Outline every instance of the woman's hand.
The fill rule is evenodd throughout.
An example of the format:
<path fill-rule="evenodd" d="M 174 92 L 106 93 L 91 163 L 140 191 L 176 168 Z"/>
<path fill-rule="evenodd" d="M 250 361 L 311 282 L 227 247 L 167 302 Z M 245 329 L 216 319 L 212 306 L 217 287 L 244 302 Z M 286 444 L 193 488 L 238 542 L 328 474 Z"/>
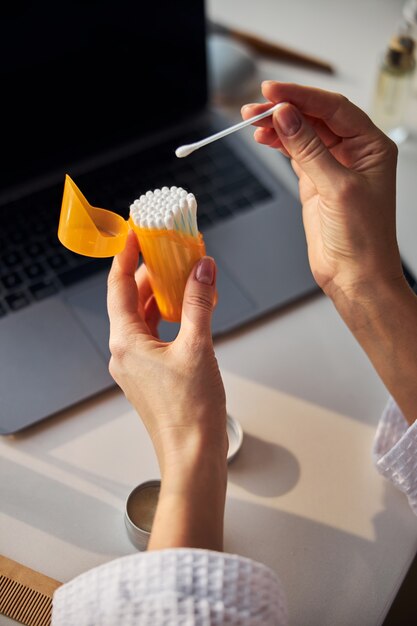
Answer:
<path fill-rule="evenodd" d="M 208 445 L 224 442 L 226 418 L 225 393 L 213 347 L 210 326 L 215 288 L 215 264 L 211 258 L 205 257 L 192 272 L 185 291 L 181 328 L 177 337 L 171 344 L 161 341 L 156 337 L 159 314 L 144 264 L 136 271 L 139 253 L 136 236 L 131 232 L 125 250 L 115 258 L 108 280 L 108 306 L 110 321 L 110 350 L 112 355 L 109 366 L 110 373 L 141 417 L 155 446 L 162 469 L 167 458 L 181 453 L 198 438 L 204 439 Z"/>
<path fill-rule="evenodd" d="M 291 158 L 293 168 L 298 177 L 310 265 L 316 281 L 332 299 L 338 311 L 361 345 L 410 424 L 417 418 L 417 299 L 404 279 L 396 237 L 395 213 L 396 207 L 396 170 L 397 148 L 372 122 L 367 115 L 341 95 L 308 87 L 267 81 L 261 86 L 268 103 L 247 105 L 241 114 L 247 118 L 270 108 L 271 103 L 285 103 L 274 112 L 273 117 L 261 121 L 254 137 L 259 142 L 278 149 Z"/>
<path fill-rule="evenodd" d="M 136 235 L 130 232 L 125 250 L 115 257 L 108 279 L 108 309 L 110 321 L 110 372 L 144 422 L 155 448 L 161 470 L 162 482 L 160 499 L 149 548 L 183 545 L 221 549 L 225 492 L 227 479 L 227 465 L 226 402 L 223 384 L 214 352 L 210 328 L 214 297 L 216 268 L 213 259 L 205 256 L 192 270 L 185 290 L 180 331 L 175 341 L 169 344 L 156 338 L 159 313 L 144 264 L 137 270 L 139 252 Z"/>
<path fill-rule="evenodd" d="M 268 103 L 245 105 L 241 114 L 245 118 L 258 114 L 278 102 L 286 103 L 270 117 L 258 122 L 254 137 L 258 142 L 279 149 L 289 158 L 298 177 L 310 265 L 315 279 L 325 292 L 333 298 L 365 289 L 377 280 L 390 281 L 403 280 L 396 237 L 395 222 L 396 166 L 397 150 L 395 144 L 380 131 L 363 112 L 341 95 L 307 87 L 270 81 L 262 83 L 262 91 Z"/>

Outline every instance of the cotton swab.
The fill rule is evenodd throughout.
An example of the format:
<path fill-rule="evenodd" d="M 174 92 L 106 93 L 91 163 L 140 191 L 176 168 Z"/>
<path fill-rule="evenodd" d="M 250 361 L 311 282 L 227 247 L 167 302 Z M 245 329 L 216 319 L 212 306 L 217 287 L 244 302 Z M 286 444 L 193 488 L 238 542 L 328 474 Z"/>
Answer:
<path fill-rule="evenodd" d="M 181 187 L 172 186 L 171 188 L 165 187 L 152 191 L 148 191 L 133 202 L 130 206 L 130 215 L 136 225 L 142 228 L 161 230 L 174 230 L 194 237 L 198 237 L 197 217 L 196 216 L 197 202 L 194 195 Z"/>
<path fill-rule="evenodd" d="M 206 145 L 237 131 L 273 114 L 277 109 L 281 107 L 284 103 L 278 103 L 266 111 L 234 125 L 201 140 L 197 142 L 180 146 L 175 151 L 176 157 L 181 158 L 186 157 L 196 150 Z"/>

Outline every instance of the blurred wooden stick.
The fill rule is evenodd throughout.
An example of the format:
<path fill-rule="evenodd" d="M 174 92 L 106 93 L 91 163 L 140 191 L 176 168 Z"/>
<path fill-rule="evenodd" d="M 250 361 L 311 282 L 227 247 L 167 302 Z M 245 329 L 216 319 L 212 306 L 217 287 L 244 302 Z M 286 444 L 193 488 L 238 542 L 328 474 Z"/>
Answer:
<path fill-rule="evenodd" d="M 333 66 L 322 60 L 270 42 L 246 32 L 227 27 L 220 24 L 209 21 L 209 28 L 211 32 L 226 35 L 246 45 L 259 54 L 264 57 L 318 70 L 327 73 L 334 74 L 335 70 Z"/>

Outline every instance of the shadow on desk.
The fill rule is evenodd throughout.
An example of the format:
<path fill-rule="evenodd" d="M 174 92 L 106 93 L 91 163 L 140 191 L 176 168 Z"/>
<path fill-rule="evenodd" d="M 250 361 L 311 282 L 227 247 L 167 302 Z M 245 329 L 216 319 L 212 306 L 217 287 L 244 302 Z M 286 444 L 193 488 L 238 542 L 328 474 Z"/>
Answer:
<path fill-rule="evenodd" d="M 80 548 L 98 554 L 120 556 L 131 553 L 132 549 L 127 540 L 122 511 L 117 507 L 35 471 L 28 472 L 26 468 L 8 459 L 0 458 L 0 474 L 4 485 L 8 485 L 1 503 L 1 511 L 9 516 Z"/>
<path fill-rule="evenodd" d="M 300 465 L 296 457 L 287 449 L 277 444 L 263 440 L 249 433 L 245 433 L 242 448 L 238 456 L 233 462 L 229 470 L 229 479 L 234 483 L 256 495 L 267 497 L 280 496 L 292 490 L 298 482 L 300 475 Z"/>
<path fill-rule="evenodd" d="M 374 626 L 381 625 L 388 608 L 387 603 L 398 583 L 398 571 L 404 560 L 404 548 L 399 537 L 398 552 L 392 537 L 392 499 L 401 499 L 402 494 L 393 493 L 393 486 L 387 486 L 387 502 L 389 508 L 378 513 L 373 520 L 375 536 L 371 538 L 362 537 L 298 515 L 279 510 L 279 499 L 271 502 L 251 497 L 228 497 L 226 509 L 225 540 L 225 550 L 232 553 L 238 553 L 261 562 L 277 572 L 287 596 L 291 626 Z M 394 621 L 388 622 L 383 626 L 406 626 L 411 622 Z M 403 516 L 404 506 L 398 506 L 397 528 Z M 350 506 L 346 503 L 347 512 Z"/>

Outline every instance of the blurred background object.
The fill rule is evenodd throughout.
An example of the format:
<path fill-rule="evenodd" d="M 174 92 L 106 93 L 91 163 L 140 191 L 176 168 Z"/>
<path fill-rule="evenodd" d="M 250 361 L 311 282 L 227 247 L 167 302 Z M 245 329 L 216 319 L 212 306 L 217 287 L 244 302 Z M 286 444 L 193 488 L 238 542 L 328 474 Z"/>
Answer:
<path fill-rule="evenodd" d="M 257 64 L 253 56 L 245 45 L 234 42 L 224 35 L 208 34 L 207 41 L 208 79 L 211 101 L 216 104 L 240 103 L 255 98 L 259 88 L 259 80 Z"/>
<path fill-rule="evenodd" d="M 334 67 L 327 62 L 317 58 L 280 45 L 244 31 L 228 27 L 213 21 L 208 21 L 208 32 L 207 43 L 209 78 L 212 101 L 218 104 L 230 104 L 234 102 L 241 102 L 256 95 L 259 88 L 259 76 L 256 59 L 261 58 L 274 60 L 311 69 L 330 74 L 334 74 Z"/>
<path fill-rule="evenodd" d="M 417 39 L 417 0 L 407 0 L 403 8 L 402 17 L 400 28 L 402 33 L 411 37 L 416 41 Z"/>
<path fill-rule="evenodd" d="M 378 75 L 371 116 L 375 124 L 380 128 L 398 144 L 403 142 L 409 136 L 406 122 L 406 115 L 410 99 L 412 82 L 415 68 L 415 61 L 414 56 L 415 42 L 411 37 L 404 35 L 396 35 L 391 40 L 384 56 Z"/>

